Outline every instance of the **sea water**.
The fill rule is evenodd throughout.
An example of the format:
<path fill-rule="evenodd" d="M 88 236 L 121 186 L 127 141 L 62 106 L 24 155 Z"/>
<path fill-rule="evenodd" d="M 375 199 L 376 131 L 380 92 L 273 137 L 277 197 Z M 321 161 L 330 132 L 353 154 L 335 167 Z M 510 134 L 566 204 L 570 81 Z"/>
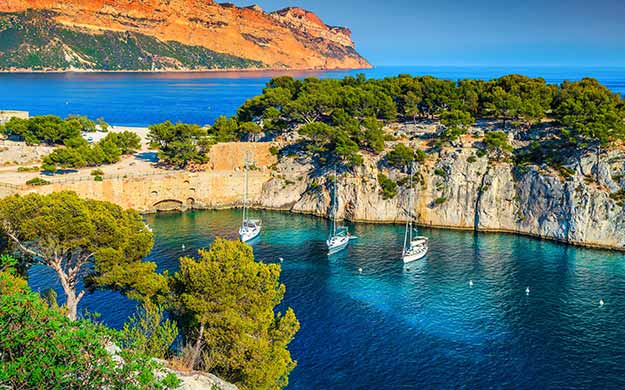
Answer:
<path fill-rule="evenodd" d="M 298 365 L 291 375 L 289 389 L 333 389 L 498 388 L 625 388 L 625 254 L 583 249 L 518 236 L 423 229 L 420 233 L 430 237 L 430 253 L 425 260 L 405 265 L 400 261 L 403 227 L 379 225 L 350 225 L 357 237 L 344 252 L 327 257 L 325 243 L 329 226 L 326 220 L 280 213 L 262 212 L 264 225 L 261 237 L 253 244 L 257 260 L 277 263 L 282 256 L 282 282 L 287 286 L 283 307 L 292 306 L 302 326 L 290 348 Z M 79 114 L 103 118 L 116 125 L 145 126 L 167 120 L 207 124 L 220 115 L 232 115 L 245 100 L 261 92 L 267 80 L 284 72 L 143 73 L 0 74 L 0 109 L 22 109 L 38 114 Z M 148 259 L 158 263 L 160 270 L 176 271 L 180 255 L 192 256 L 218 236 L 236 239 L 241 215 L 236 211 L 196 212 L 150 216 L 149 223 L 154 228 L 155 247 Z M 394 67 L 363 71 L 369 77 L 384 77 L 405 73 L 454 79 L 471 78 L 489 79 L 514 72 L 544 78 L 549 82 L 595 77 L 614 91 L 625 94 L 625 68 L 506 67 Z M 115 292 L 99 291 L 84 297 L 79 311 L 98 312 L 103 323 L 119 328 L 133 312 L 136 304 Z M 64 300 L 53 273 L 38 265 L 29 271 L 30 284 L 36 292 L 53 286 Z M 362 71 L 292 72 L 293 77 L 345 77 Z"/>
<path fill-rule="evenodd" d="M 28 110 L 32 115 L 54 114 L 64 117 L 70 114 L 86 115 L 94 119 L 102 117 L 111 124 L 142 127 L 165 121 L 210 124 L 220 115 L 234 115 L 238 107 L 247 99 L 260 93 L 270 78 L 286 74 L 299 78 L 314 76 L 339 78 L 364 72 L 367 77 L 380 78 L 404 73 L 414 75 L 431 75 L 442 78 L 455 80 L 467 78 L 490 79 L 513 73 L 545 78 L 549 83 L 559 83 L 564 80 L 577 80 L 587 76 L 596 78 L 614 91 L 625 95 L 625 67 L 464 67 L 382 67 L 366 70 L 333 71 L 325 72 L 287 72 L 283 71 L 249 72 L 149 73 L 66 73 L 0 74 L 0 109 Z"/>
<path fill-rule="evenodd" d="M 429 388 L 625 388 L 625 254 L 578 248 L 520 236 L 426 229 L 420 229 L 419 233 L 430 237 L 430 252 L 424 260 L 404 265 L 401 259 L 403 226 L 358 224 L 349 225 L 352 233 L 359 237 L 344 251 L 328 257 L 324 241 L 330 228 L 328 221 L 312 217 L 274 212 L 253 212 L 264 221 L 262 235 L 253 245 L 256 260 L 283 265 L 281 280 L 287 287 L 282 309 L 292 306 L 301 324 L 301 329 L 290 346 L 292 356 L 299 363 L 291 375 L 289 389 L 406 389 Z M 179 256 L 197 256 L 197 249 L 209 246 L 215 236 L 236 239 L 241 212 L 223 210 L 154 215 L 147 218 L 155 236 L 155 246 L 148 260 L 157 262 L 160 271 L 177 269 Z M 119 328 L 134 309 L 135 304 L 117 293 L 97 292 L 85 298 L 79 309 L 101 313 L 100 321 Z M 40 291 L 55 278 L 39 267 L 31 270 L 31 287 Z"/>

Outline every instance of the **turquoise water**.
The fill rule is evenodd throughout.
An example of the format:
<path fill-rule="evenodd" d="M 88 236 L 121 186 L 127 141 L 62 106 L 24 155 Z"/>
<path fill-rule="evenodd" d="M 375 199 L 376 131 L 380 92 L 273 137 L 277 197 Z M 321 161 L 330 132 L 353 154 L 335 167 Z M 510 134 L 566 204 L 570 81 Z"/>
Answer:
<path fill-rule="evenodd" d="M 399 259 L 403 234 L 402 226 L 355 224 L 350 227 L 359 239 L 351 242 L 349 250 L 327 257 L 324 242 L 329 227 L 327 221 L 311 217 L 272 212 L 258 212 L 264 223 L 263 235 L 253 246 L 257 261 L 275 262 L 284 257 L 282 279 L 287 288 L 284 304 L 293 307 L 301 323 L 301 329 L 290 348 L 299 365 L 292 373 L 289 389 L 378 389 L 449 388 L 625 388 L 625 254 L 583 249 L 518 236 L 424 229 L 420 231 L 431 238 L 431 250 L 425 260 L 405 266 Z M 155 247 L 149 259 L 158 263 L 160 270 L 176 270 L 178 256 L 195 254 L 197 249 L 208 245 L 217 236 L 235 239 L 240 216 L 238 211 L 200 211 L 188 213 L 155 215 L 147 218 L 155 233 Z M 81 308 L 102 313 L 101 320 L 118 328 L 133 310 L 133 303 L 114 293 L 98 292 L 86 298 Z M 32 273 L 31 284 L 36 290 L 50 279 L 36 269 Z"/>
<path fill-rule="evenodd" d="M 260 93 L 265 84 L 273 77 L 286 74 L 301 78 L 309 76 L 326 77 L 341 77 L 363 73 L 370 77 L 380 78 L 405 73 L 416 75 L 429 75 L 450 79 L 474 78 L 489 79 L 512 73 L 518 73 L 536 77 L 543 77 L 549 82 L 558 83 L 565 79 L 576 80 L 586 76 L 595 77 L 614 91 L 625 94 L 625 68 L 561 67 L 383 67 L 367 70 L 319 72 L 223 72 L 201 73 L 80 73 L 45 74 L 0 74 L 0 109 L 16 109 L 30 111 L 33 115 L 52 114 L 63 116 L 70 114 L 88 115 L 93 118 L 102 117 L 114 125 L 145 126 L 167 120 L 204 124 L 212 123 L 218 115 L 233 115 L 238 107 L 247 99 Z"/>
<path fill-rule="evenodd" d="M 290 389 L 403 389 L 426 388 L 625 388 L 625 254 L 582 249 L 516 236 L 423 229 L 421 233 L 431 237 L 431 250 L 426 260 L 405 266 L 399 260 L 403 231 L 399 226 L 351 225 L 359 239 L 351 243 L 349 249 L 329 258 L 325 252 L 327 221 L 310 217 L 263 212 L 264 232 L 253 247 L 258 261 L 275 262 L 284 257 L 282 279 L 287 288 L 284 304 L 294 308 L 302 326 L 290 349 L 299 363 L 291 376 Z M 105 118 L 113 124 L 143 126 L 165 120 L 211 123 L 217 115 L 232 115 L 244 100 L 259 93 L 268 79 L 283 73 L 224 73 L 128 74 L 0 74 L 0 109 L 23 109 L 35 114 L 79 114 Z M 155 247 L 148 260 L 157 262 L 160 270 L 175 270 L 180 255 L 193 255 L 197 249 L 209 245 L 216 235 L 235 239 L 240 215 L 237 211 L 210 211 L 149 216 L 155 235 Z M 594 76 L 616 92 L 625 93 L 625 68 L 562 68 L 558 67 L 494 68 L 456 67 L 403 67 L 366 70 L 368 77 L 382 77 L 405 73 L 451 78 L 494 78 L 511 72 L 544 77 L 550 82 Z M 135 304 L 115 292 L 98 292 L 86 296 L 79 309 L 101 313 L 102 322 L 119 328 L 133 311 Z M 29 273 L 31 286 L 39 291 L 51 286 L 61 291 L 52 272 L 42 267 L 33 267 Z M 342 77 L 359 71 L 297 73 L 293 76 Z"/>

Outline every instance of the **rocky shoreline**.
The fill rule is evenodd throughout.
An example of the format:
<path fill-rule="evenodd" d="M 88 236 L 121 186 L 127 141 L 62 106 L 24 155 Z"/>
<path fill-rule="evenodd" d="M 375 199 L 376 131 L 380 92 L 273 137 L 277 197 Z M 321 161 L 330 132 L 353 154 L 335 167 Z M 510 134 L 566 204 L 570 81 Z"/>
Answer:
<path fill-rule="evenodd" d="M 472 147 L 443 150 L 435 161 L 433 157 L 418 167 L 421 180 L 412 191 L 417 204 L 413 210 L 418 226 L 484 232 L 517 234 L 579 246 L 625 251 L 625 210 L 622 199 L 625 168 L 625 151 L 608 152 L 599 162 L 593 154 L 582 155 L 570 166 L 571 176 L 563 177 L 546 167 L 530 166 L 521 168 L 509 163 L 494 163 L 486 158 L 475 158 Z M 331 205 L 331 187 L 323 173 L 316 172 L 313 166 L 292 161 L 282 161 L 278 174 L 265 185 L 255 204 L 260 209 L 283 210 L 327 218 Z M 355 175 L 345 174 L 339 178 L 338 193 L 338 216 L 353 222 L 380 223 L 404 223 L 407 214 L 403 207 L 407 202 L 410 189 L 401 186 L 393 199 L 383 199 L 376 179 L 379 161 L 370 161 Z M 297 178 L 319 175 L 311 183 Z M 402 174 L 395 172 L 389 172 L 395 179 L 401 180 Z"/>
<path fill-rule="evenodd" d="M 519 166 L 509 162 L 495 162 L 485 157 L 476 157 L 471 136 L 467 136 L 457 147 L 447 147 L 429 154 L 427 160 L 418 165 L 417 182 L 412 190 L 415 201 L 414 217 L 419 226 L 470 231 L 517 234 L 586 247 L 625 251 L 625 150 L 617 149 L 606 153 L 599 159 L 591 152 L 574 157 L 567 167 L 569 174 L 564 176 L 550 167 L 533 165 Z M 13 193 L 73 191 L 84 197 L 110 201 L 145 213 L 195 209 L 219 209 L 240 207 L 243 196 L 243 173 L 241 169 L 246 149 L 254 154 L 258 170 L 250 173 L 250 196 L 254 207 L 259 209 L 285 211 L 327 218 L 331 207 L 332 182 L 327 177 L 332 174 L 327 167 L 314 165 L 306 156 L 283 156 L 279 159 L 270 151 L 277 143 L 229 143 L 211 149 L 212 168 L 204 172 L 168 171 L 152 168 L 143 175 L 126 173 L 105 174 L 103 183 L 79 176 L 39 187 L 0 188 L 3 196 Z M 339 174 L 338 197 L 338 216 L 349 221 L 368 223 L 404 223 L 407 215 L 405 208 L 410 190 L 406 184 L 406 173 L 384 167 L 380 156 L 369 154 L 362 166 Z M 381 171 L 400 184 L 394 198 L 384 199 L 377 176 Z M 111 172 L 117 172 L 117 168 L 111 165 Z M 127 164 L 127 169 L 138 169 Z"/>

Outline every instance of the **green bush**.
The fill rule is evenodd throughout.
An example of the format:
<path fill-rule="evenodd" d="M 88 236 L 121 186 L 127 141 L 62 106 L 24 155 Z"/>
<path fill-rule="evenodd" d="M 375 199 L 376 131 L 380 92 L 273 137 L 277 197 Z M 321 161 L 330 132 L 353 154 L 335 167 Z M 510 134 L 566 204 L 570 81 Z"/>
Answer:
<path fill-rule="evenodd" d="M 445 177 L 447 176 L 447 174 L 445 170 L 441 168 L 437 168 L 434 170 L 434 174 L 438 176 Z"/>
<path fill-rule="evenodd" d="M 144 306 L 139 307 L 137 311 L 124 325 L 119 335 L 118 342 L 120 347 L 129 349 L 133 351 L 163 359 L 169 355 L 171 346 L 178 335 L 178 328 L 176 322 L 165 318 L 164 309 L 160 307 Z"/>
<path fill-rule="evenodd" d="M 102 182 L 103 180 L 103 176 L 97 175 L 95 176 L 94 177 L 94 181 L 98 182 Z"/>
<path fill-rule="evenodd" d="M 404 169 L 410 166 L 415 160 L 415 151 L 411 148 L 401 143 L 396 145 L 386 156 L 386 160 L 390 166 L 400 169 Z"/>
<path fill-rule="evenodd" d="M 34 186 L 39 186 L 46 185 L 50 184 L 50 182 L 44 179 L 38 177 L 34 177 L 36 178 L 31 179 L 26 182 L 27 185 Z"/>
<path fill-rule="evenodd" d="M 385 200 L 394 198 L 397 194 L 397 190 L 398 186 L 394 181 L 382 173 L 378 173 L 378 182 L 381 187 L 381 192 Z"/>
<path fill-rule="evenodd" d="M 435 199 L 434 202 L 436 205 L 440 205 L 446 202 L 447 198 L 445 197 L 439 197 Z"/>
<path fill-rule="evenodd" d="M 124 364 L 118 364 L 105 348 L 116 336 L 116 332 L 101 325 L 94 324 L 87 320 L 72 321 L 56 310 L 52 309 L 36 294 L 32 292 L 14 276 L 4 271 L 0 275 L 0 343 L 0 384 L 17 389 L 78 389 L 82 388 L 135 389 L 171 389 L 179 386 L 180 382 L 172 373 L 159 380 L 154 373 L 160 367 L 151 356 L 123 349 L 119 354 Z M 18 288 L 6 288 L 17 283 Z"/>
<path fill-rule="evenodd" d="M 500 131 L 493 131 L 485 134 L 484 143 L 488 152 L 492 155 L 495 160 L 500 160 L 507 155 L 511 153 L 513 149 L 508 140 L 508 134 L 504 132 Z"/>
<path fill-rule="evenodd" d="M 279 153 L 279 149 L 275 146 L 271 146 L 269 150 L 272 155 L 277 156 Z"/>
<path fill-rule="evenodd" d="M 37 166 L 29 167 L 25 167 L 21 166 L 17 168 L 17 172 L 30 172 L 39 171 L 40 169 L 41 168 Z"/>
<path fill-rule="evenodd" d="M 101 176 L 105 173 L 100 169 L 94 169 L 96 170 L 92 170 L 91 173 L 92 176 Z"/>

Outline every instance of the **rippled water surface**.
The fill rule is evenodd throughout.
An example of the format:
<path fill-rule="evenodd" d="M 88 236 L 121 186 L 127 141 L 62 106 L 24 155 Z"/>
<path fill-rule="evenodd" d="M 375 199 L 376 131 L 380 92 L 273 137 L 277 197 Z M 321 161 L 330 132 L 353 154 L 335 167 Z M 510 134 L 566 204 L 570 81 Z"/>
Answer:
<path fill-rule="evenodd" d="M 253 245 L 257 261 L 272 262 L 284 257 L 282 279 L 287 288 L 284 304 L 293 307 L 301 323 L 301 328 L 290 348 L 298 364 L 291 376 L 289 389 L 366 389 L 467 388 L 625 388 L 625 254 L 583 249 L 518 236 L 421 229 L 421 233 L 431 238 L 431 251 L 425 260 L 404 266 L 399 259 L 403 234 L 402 226 L 351 224 L 352 231 L 360 238 L 351 242 L 348 250 L 330 257 L 326 255 L 324 242 L 328 227 L 327 221 L 310 217 L 259 211 L 264 223 L 263 236 Z M 181 214 L 154 215 L 147 218 L 154 229 L 156 243 L 149 260 L 157 262 L 161 270 L 176 270 L 180 255 L 194 255 L 197 249 L 209 245 L 216 235 L 235 239 L 240 216 L 239 211 L 204 211 Z M 133 311 L 133 304 L 118 294 L 99 292 L 85 298 L 82 308 L 101 313 L 103 322 L 118 328 Z M 50 277 L 40 269 L 31 270 L 31 285 L 39 290 Z"/>

